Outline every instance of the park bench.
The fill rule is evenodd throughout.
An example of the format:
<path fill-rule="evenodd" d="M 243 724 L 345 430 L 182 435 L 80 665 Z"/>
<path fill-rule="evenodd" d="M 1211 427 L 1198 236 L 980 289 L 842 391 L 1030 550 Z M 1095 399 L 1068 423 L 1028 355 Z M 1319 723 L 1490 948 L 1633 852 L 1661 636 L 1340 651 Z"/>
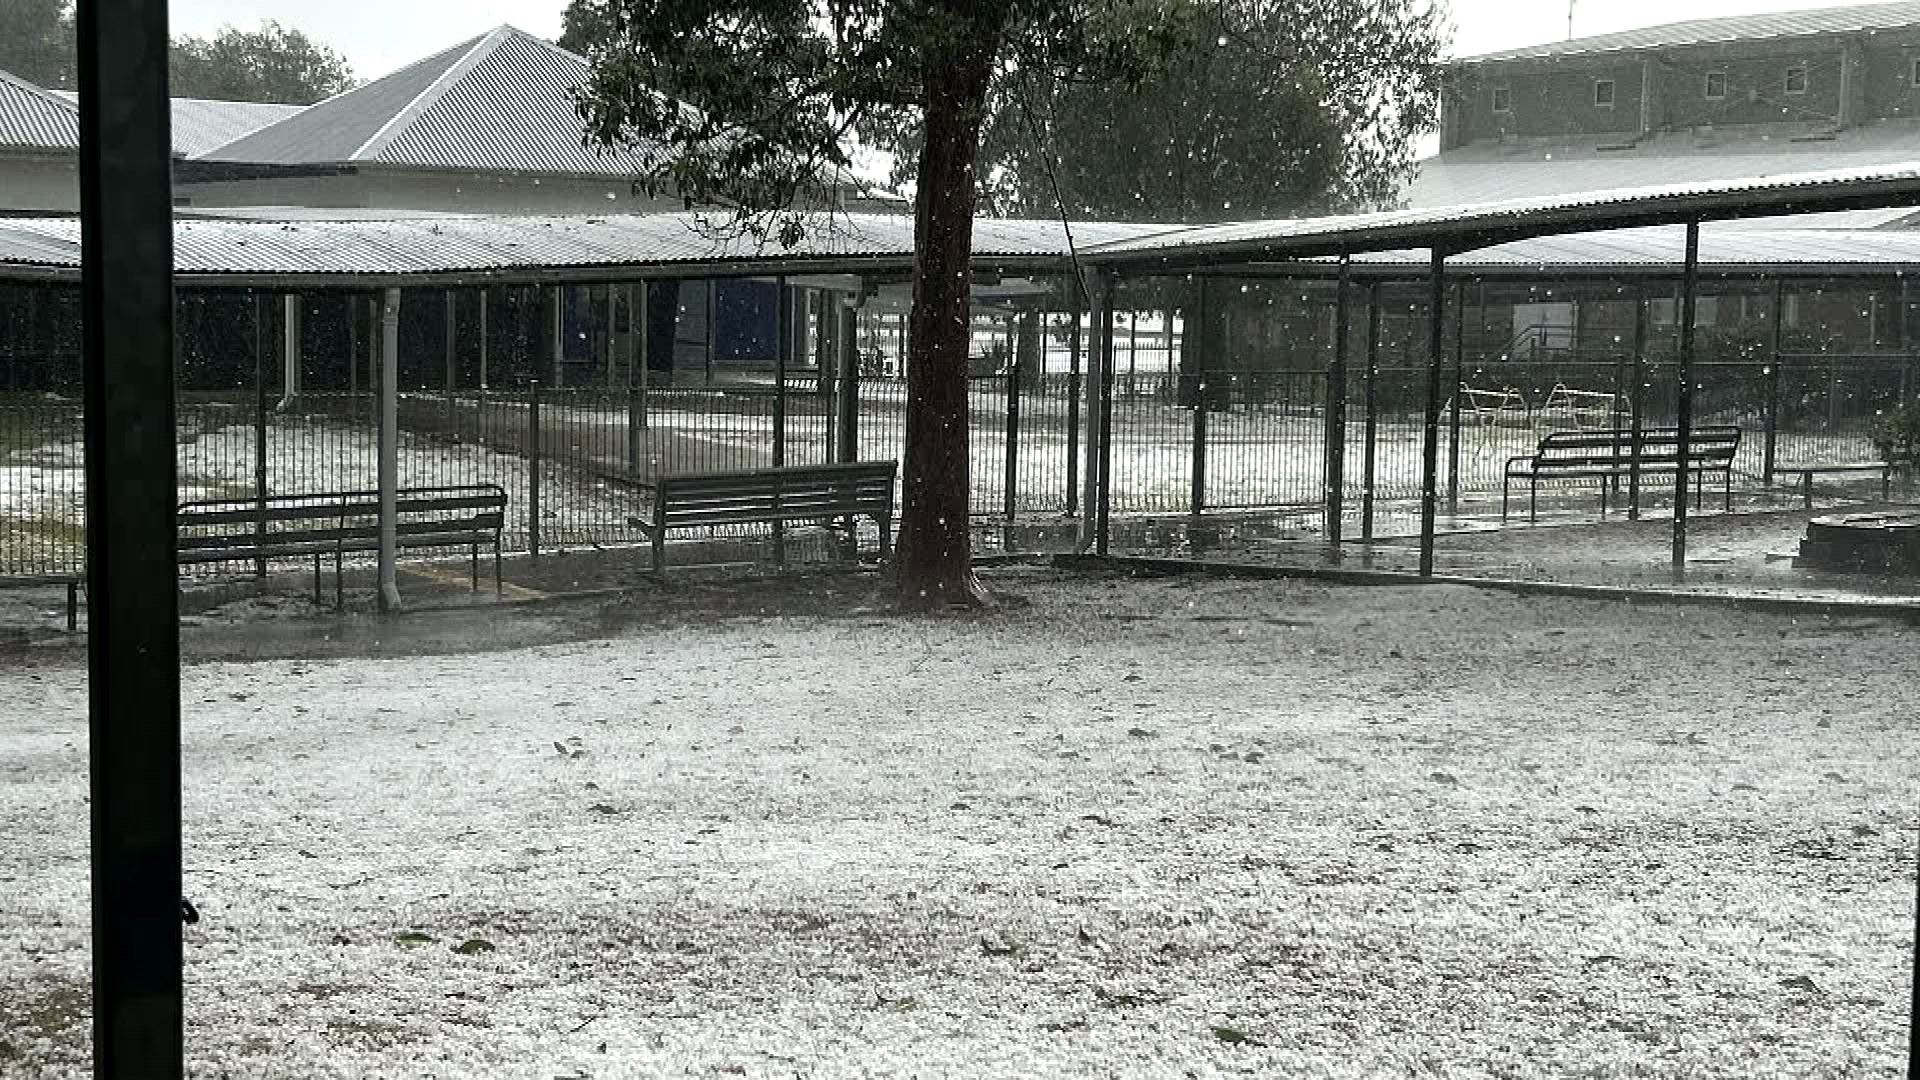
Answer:
<path fill-rule="evenodd" d="M 11 576 L 0 578 L 0 588 L 64 586 L 66 593 L 66 628 L 69 633 L 78 633 L 79 594 L 86 581 L 81 574 L 52 574 L 45 575 Z"/>
<path fill-rule="evenodd" d="M 181 502 L 177 508 L 178 562 L 183 565 L 247 561 L 262 566 L 270 559 L 312 556 L 314 568 L 315 603 L 321 602 L 322 559 L 330 554 L 334 558 L 336 608 L 344 604 L 343 572 L 345 554 L 378 551 L 380 498 L 375 490 Z M 400 549 L 466 548 L 470 551 L 472 587 L 478 590 L 480 547 L 492 545 L 496 591 L 501 587 L 501 537 L 508 498 L 498 484 L 402 488 L 396 494 L 396 543 Z"/>
<path fill-rule="evenodd" d="M 1889 461 L 1859 461 L 1838 463 L 1804 463 L 1776 464 L 1773 471 L 1777 474 L 1798 475 L 1805 508 L 1812 508 L 1814 496 L 1814 476 L 1829 474 L 1880 474 L 1882 502 L 1890 500 L 1892 478 L 1896 467 Z"/>
<path fill-rule="evenodd" d="M 1598 478 L 1602 511 L 1606 511 L 1609 487 L 1624 476 L 1686 472 L 1694 477 L 1696 506 L 1702 501 L 1705 479 L 1712 472 L 1724 477 L 1726 509 L 1731 510 L 1731 471 L 1741 434 L 1738 426 L 1714 425 L 1691 429 L 1686 462 L 1680 460 L 1677 428 L 1662 428 L 1551 432 L 1542 438 L 1533 454 L 1509 458 L 1503 474 L 1502 521 L 1507 519 L 1511 484 L 1518 479 L 1529 483 L 1529 521 L 1536 521 L 1538 485 L 1543 480 Z"/>
<path fill-rule="evenodd" d="M 878 526 L 881 558 L 889 554 L 897 463 L 884 461 L 766 468 L 739 472 L 666 475 L 654 484 L 651 520 L 634 520 L 651 541 L 654 574 L 664 573 L 665 537 L 670 530 L 700 527 L 757 524 L 773 525 L 777 540 L 784 524 L 803 521 L 831 521 L 859 516 L 871 517 Z"/>

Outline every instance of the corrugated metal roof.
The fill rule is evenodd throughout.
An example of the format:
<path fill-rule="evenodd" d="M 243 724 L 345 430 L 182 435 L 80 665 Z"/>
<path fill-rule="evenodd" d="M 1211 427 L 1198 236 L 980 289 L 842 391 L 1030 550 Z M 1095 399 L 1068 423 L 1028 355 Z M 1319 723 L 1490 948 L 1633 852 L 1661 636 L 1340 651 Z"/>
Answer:
<path fill-rule="evenodd" d="M 1920 162 L 1920 120 L 1900 118 L 1830 133 L 1804 126 L 1746 125 L 1704 133 L 1670 132 L 1645 137 L 1630 147 L 1601 150 L 1606 141 L 1590 135 L 1522 138 L 1506 142 L 1484 140 L 1422 161 L 1404 196 L 1412 208 L 1428 208 L 1560 195 L 1575 191 L 1729 181 L 1843 168 L 1860 169 Z"/>
<path fill-rule="evenodd" d="M 1192 227 L 1173 234 L 1107 244 L 1086 253 L 1089 261 L 1148 268 L 1174 260 L 1298 257 L 1340 250 L 1379 250 L 1402 246 L 1484 246 L 1538 235 L 1657 224 L 1684 218 L 1743 218 L 1825 210 L 1920 205 L 1920 163 L 1858 170 L 1835 170 L 1770 177 L 1579 192 L 1539 198 L 1325 218 L 1260 221 Z"/>
<path fill-rule="evenodd" d="M 573 94 L 591 74 L 585 59 L 506 25 L 482 36 L 357 89 L 315 105 L 296 116 L 201 155 L 202 161 L 275 165 L 353 165 L 469 171 L 629 177 L 643 170 L 645 162 L 631 152 L 605 153 L 584 146 Z"/>
<path fill-rule="evenodd" d="M 399 220 L 177 220 L 175 227 L 176 266 L 185 284 L 305 286 L 444 283 L 479 280 L 538 282 L 682 273 L 740 274 L 902 271 L 912 264 L 914 219 L 897 215 L 814 215 L 802 244 L 790 250 L 726 227 L 726 215 L 676 213 L 604 217 L 441 217 Z M 1391 254 L 1392 248 L 1454 244 L 1469 236 L 1505 246 L 1454 256 L 1457 265 L 1636 266 L 1674 262 L 1680 246 L 1671 233 L 1590 232 L 1697 216 L 1735 216 L 1791 206 L 1809 210 L 1920 201 L 1920 166 L 1869 173 L 1822 173 L 1729 185 L 1698 185 L 1589 193 L 1555 199 L 1329 218 L 1201 226 L 1075 222 L 1071 227 L 1075 247 L 1087 263 L 1113 265 L 1129 273 L 1180 273 L 1183 267 L 1310 257 L 1340 250 L 1390 252 L 1373 258 L 1380 263 L 1428 258 L 1424 252 Z M 1706 230 L 1706 257 L 1716 265 L 1920 265 L 1920 232 L 1820 233 L 1714 228 Z M 79 223 L 71 218 L 0 219 L 0 276 L 31 277 L 39 270 L 72 274 L 79 267 Z M 1035 271 L 1056 269 L 1068 252 L 1067 229 L 1058 222 L 987 219 L 975 224 L 974 251 L 980 262 Z M 1529 234 L 1546 238 L 1515 244 Z"/>
<path fill-rule="evenodd" d="M 179 157 L 190 158 L 226 144 L 304 110 L 307 106 L 283 104 L 227 101 L 177 97 L 170 99 L 171 139 L 174 154 Z M 52 91 L 53 94 L 70 103 L 77 103 L 78 93 L 70 91 Z"/>
<path fill-rule="evenodd" d="M 1698 46 L 1750 40 L 1870 32 L 1920 25 L 1920 2 L 1896 2 L 1691 20 L 1486 54 L 1463 59 L 1465 63 L 1573 56 L 1642 49 Z"/>
<path fill-rule="evenodd" d="M 1710 225 L 1702 227 L 1700 264 L 1709 269 L 1754 271 L 1900 267 L 1920 267 L 1920 233 L 1861 230 L 1820 231 L 1751 229 Z M 1677 269 L 1683 260 L 1684 226 L 1668 226 L 1532 238 L 1465 253 L 1448 260 L 1449 268 L 1461 271 L 1508 271 L 1548 273 Z M 1424 272 L 1430 256 L 1423 248 L 1355 254 L 1356 266 L 1397 267 Z"/>
<path fill-rule="evenodd" d="M 79 126 L 78 110 L 74 105 L 23 79 L 0 70 L 0 148 L 78 152 Z"/>

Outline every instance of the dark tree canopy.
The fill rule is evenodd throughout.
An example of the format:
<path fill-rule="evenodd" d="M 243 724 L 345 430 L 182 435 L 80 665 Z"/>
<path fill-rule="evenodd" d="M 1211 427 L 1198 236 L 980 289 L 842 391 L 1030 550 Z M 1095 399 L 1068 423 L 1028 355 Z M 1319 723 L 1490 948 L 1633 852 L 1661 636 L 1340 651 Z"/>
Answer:
<path fill-rule="evenodd" d="M 0 69 L 48 89 L 73 89 L 76 83 L 76 47 L 71 0 L 3 0 L 0 4 Z"/>
<path fill-rule="evenodd" d="M 239 101 L 310 104 L 354 86 L 353 74 L 342 56 L 298 31 L 268 20 L 251 32 L 228 27 L 212 38 L 179 37 L 173 40 L 170 61 L 171 92 L 174 96 Z"/>
<path fill-rule="evenodd" d="M 1037 78 L 1015 69 L 997 82 L 983 136 L 979 171 L 982 202 L 995 214 L 1195 222 L 1287 216 L 1392 204 L 1411 169 L 1415 139 L 1435 127 L 1445 29 L 1438 12 L 1409 0 L 1218 0 L 1196 9 L 1178 0 L 1162 0 L 1161 7 L 1186 11 L 1173 63 L 1161 66 L 1136 85 Z M 895 153 L 895 183 L 912 184 L 918 136 L 911 124 L 881 123 L 862 132 L 872 143 Z"/>

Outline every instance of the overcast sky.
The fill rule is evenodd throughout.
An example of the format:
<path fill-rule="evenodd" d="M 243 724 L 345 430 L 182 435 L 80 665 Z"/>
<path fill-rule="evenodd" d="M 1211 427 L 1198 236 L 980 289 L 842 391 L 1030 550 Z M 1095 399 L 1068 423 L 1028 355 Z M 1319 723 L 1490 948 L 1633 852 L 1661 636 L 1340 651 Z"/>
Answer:
<path fill-rule="evenodd" d="M 205 0 L 170 0 L 174 32 L 206 36 L 229 24 L 248 29 L 268 18 L 297 29 L 344 54 L 359 78 L 366 81 L 507 22 L 541 37 L 557 37 L 566 0 Z M 1448 0 L 1456 28 L 1454 55 L 1469 55 L 1563 39 L 1567 32 L 1567 7 L 1561 0 Z M 1689 19 L 1831 6 L 1800 0 L 1576 0 L 1573 29 L 1581 36 Z"/>

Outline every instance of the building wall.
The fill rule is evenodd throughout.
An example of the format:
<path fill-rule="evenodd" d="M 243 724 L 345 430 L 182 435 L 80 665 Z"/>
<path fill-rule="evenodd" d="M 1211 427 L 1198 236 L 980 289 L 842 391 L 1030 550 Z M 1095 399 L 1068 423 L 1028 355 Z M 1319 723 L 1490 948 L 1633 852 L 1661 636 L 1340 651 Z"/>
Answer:
<path fill-rule="evenodd" d="M 1636 59 L 1604 59 L 1482 67 L 1458 83 L 1467 109 L 1460 125 L 1448 133 L 1459 140 L 1445 148 L 1504 135 L 1535 136 L 1570 132 L 1618 134 L 1628 137 L 1640 130 L 1644 66 Z M 1595 105 L 1595 82 L 1606 78 L 1614 82 L 1614 104 L 1608 108 Z M 1504 114 L 1493 112 L 1495 87 L 1504 87 L 1510 94 L 1510 110 Z"/>
<path fill-rule="evenodd" d="M 77 212 L 79 203 L 78 157 L 0 156 L 0 211 Z"/>

